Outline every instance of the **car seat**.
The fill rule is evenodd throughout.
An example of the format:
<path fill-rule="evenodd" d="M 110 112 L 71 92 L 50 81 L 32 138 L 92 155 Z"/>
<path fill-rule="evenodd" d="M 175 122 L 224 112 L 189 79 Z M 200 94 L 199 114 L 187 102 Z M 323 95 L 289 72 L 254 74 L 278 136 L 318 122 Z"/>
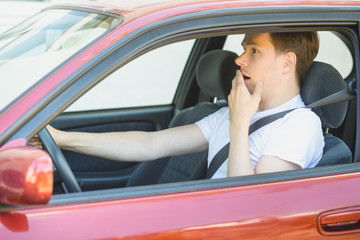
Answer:
<path fill-rule="evenodd" d="M 168 128 L 194 123 L 215 112 L 225 105 L 227 97 L 231 89 L 231 81 L 235 75 L 235 71 L 239 68 L 235 63 L 236 54 L 230 51 L 218 50 L 214 50 L 203 55 L 200 59 L 196 67 L 196 76 L 197 82 L 201 90 L 208 96 L 215 99 L 215 103 L 211 102 L 201 102 L 194 106 L 183 110 L 176 114 L 170 123 Z M 165 183 L 201 179 L 205 177 L 207 168 L 207 152 L 199 152 L 201 153 L 189 154 L 140 163 L 138 167 L 127 182 L 127 186 L 150 185 L 148 184 Z"/>
<path fill-rule="evenodd" d="M 327 132 L 330 129 L 338 128 L 344 120 L 348 109 L 348 101 L 343 101 L 311 109 L 320 117 L 324 131 L 324 135 L 325 145 L 323 151 L 323 156 L 317 166 L 322 166 L 346 163 L 352 163 L 352 154 L 348 146 L 340 139 Z M 301 89 L 301 96 L 306 105 L 308 105 L 347 88 L 346 84 L 339 72 L 331 65 L 321 62 L 314 62 L 308 71 Z"/>

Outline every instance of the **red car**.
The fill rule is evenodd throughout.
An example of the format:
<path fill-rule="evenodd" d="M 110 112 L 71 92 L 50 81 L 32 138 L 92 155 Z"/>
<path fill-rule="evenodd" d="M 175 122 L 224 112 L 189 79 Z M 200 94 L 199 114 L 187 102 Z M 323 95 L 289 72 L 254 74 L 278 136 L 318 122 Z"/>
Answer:
<path fill-rule="evenodd" d="M 359 80 L 360 1 L 249 1 L 215 0 L 142 1 L 91 0 L 49 7 L 4 33 L 0 37 L 0 78 L 1 85 L 0 112 L 0 239 L 11 239 L 342 239 L 360 239 L 360 190 L 359 139 L 360 135 L 357 91 Z M 98 132 L 136 130 L 152 131 L 194 122 L 226 104 L 227 86 L 218 79 L 232 80 L 236 67 L 233 60 L 242 50 L 241 42 L 244 34 L 251 32 L 302 31 L 317 30 L 320 37 L 320 50 L 316 60 L 318 65 L 331 66 L 331 71 L 315 71 L 308 86 L 302 88 L 302 94 L 308 105 L 320 99 L 313 110 L 322 117 L 326 142 L 323 159 L 315 168 L 212 180 L 205 178 L 204 153 L 161 159 L 145 163 L 117 162 L 60 150 L 45 127 L 49 124 L 62 130 Z M 31 147 L 28 141 L 36 135 L 40 136 L 44 149 Z"/>

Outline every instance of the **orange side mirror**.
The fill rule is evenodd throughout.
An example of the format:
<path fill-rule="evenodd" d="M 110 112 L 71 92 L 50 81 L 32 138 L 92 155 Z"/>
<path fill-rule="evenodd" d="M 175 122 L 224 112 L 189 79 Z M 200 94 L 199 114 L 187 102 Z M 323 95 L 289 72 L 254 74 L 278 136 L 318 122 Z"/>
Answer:
<path fill-rule="evenodd" d="M 50 200 L 53 188 L 53 174 L 52 161 L 48 153 L 40 149 L 30 147 L 25 145 L 25 141 L 14 140 L 14 141 L 6 144 L 0 148 L 0 203 L 22 205 L 45 204 Z"/>

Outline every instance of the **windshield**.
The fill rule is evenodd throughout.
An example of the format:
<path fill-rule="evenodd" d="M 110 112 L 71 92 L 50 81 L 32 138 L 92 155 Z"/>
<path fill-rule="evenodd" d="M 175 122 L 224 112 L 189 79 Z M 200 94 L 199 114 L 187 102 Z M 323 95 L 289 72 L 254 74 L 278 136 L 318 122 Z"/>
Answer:
<path fill-rule="evenodd" d="M 2 109 L 23 92 L 46 74 L 83 47 L 110 29 L 121 23 L 120 20 L 114 17 L 100 14 L 80 11 L 56 9 L 49 9 L 38 14 L 6 32 L 0 35 L 0 78 L 2 89 L 0 100 L 0 110 Z"/>

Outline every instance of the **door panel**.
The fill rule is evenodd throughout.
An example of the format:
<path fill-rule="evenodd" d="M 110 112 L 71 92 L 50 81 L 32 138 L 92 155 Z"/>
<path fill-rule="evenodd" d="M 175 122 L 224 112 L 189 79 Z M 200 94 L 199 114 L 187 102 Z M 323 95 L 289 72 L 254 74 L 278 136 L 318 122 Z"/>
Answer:
<path fill-rule="evenodd" d="M 167 127 L 173 115 L 173 106 L 163 106 L 161 107 L 147 107 L 130 109 L 112 110 L 72 113 L 64 113 L 53 121 L 52 125 L 56 128 L 68 131 L 91 132 L 111 132 L 134 131 L 153 131 L 163 129 Z M 123 187 L 126 183 L 129 177 L 137 166 L 137 163 L 123 162 L 112 161 L 97 157 L 82 154 L 64 150 L 63 152 L 80 185 L 83 190 L 90 190 L 111 188 L 118 187 Z"/>
<path fill-rule="evenodd" d="M 341 209 L 347 206 L 353 206 L 358 209 L 358 195 L 355 190 L 359 184 L 360 173 L 349 173 L 329 176 L 298 179 L 276 182 L 260 182 L 249 185 L 241 185 L 245 178 L 237 178 L 215 181 L 203 181 L 186 185 L 172 184 L 145 187 L 122 190 L 101 191 L 90 193 L 83 193 L 77 202 L 70 203 L 77 197 L 70 198 L 65 195 L 55 196 L 50 205 L 45 208 L 20 210 L 13 212 L 24 216 L 31 227 L 27 230 L 26 234 L 34 239 L 38 238 L 53 239 L 114 239 L 118 238 L 127 239 L 295 239 L 329 239 L 329 236 L 321 235 L 317 225 L 320 214 L 333 209 Z M 359 239 L 360 233 L 333 235 L 330 239 Z M 3 231 L 0 224 L 0 235 L 6 239 L 15 235 L 9 231 Z M 99 194 L 104 200 L 99 201 Z"/>

